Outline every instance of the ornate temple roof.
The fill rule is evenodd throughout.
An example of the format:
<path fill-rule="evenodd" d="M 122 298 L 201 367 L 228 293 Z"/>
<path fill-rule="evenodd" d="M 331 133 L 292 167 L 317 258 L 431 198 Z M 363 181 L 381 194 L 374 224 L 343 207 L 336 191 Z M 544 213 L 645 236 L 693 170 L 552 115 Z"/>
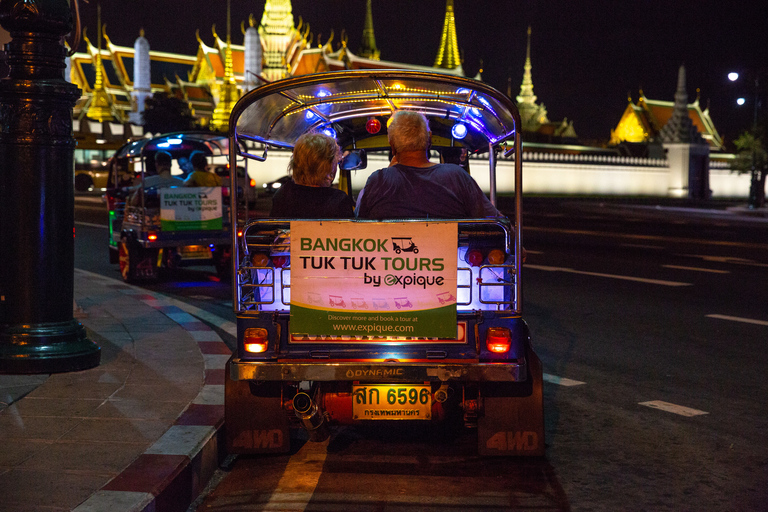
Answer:
<path fill-rule="evenodd" d="M 446 0 L 446 10 L 439 49 L 435 60 L 434 67 L 443 69 L 452 70 L 460 69 L 462 77 L 464 75 L 458 46 L 455 23 L 454 4 L 453 0 Z"/>
<path fill-rule="evenodd" d="M 641 89 L 637 104 L 633 103 L 630 97 L 626 108 L 615 129 L 611 131 L 610 143 L 615 145 L 622 142 L 643 143 L 654 141 L 665 142 L 677 141 L 682 142 L 696 141 L 697 137 L 691 130 L 695 131 L 714 151 L 722 151 L 724 147 L 722 139 L 717 131 L 707 108 L 702 111 L 698 95 L 693 103 L 687 103 L 687 94 L 685 90 L 685 72 L 682 66 L 678 74 L 678 84 L 674 102 L 647 98 Z M 670 126 L 662 136 L 666 125 Z"/>

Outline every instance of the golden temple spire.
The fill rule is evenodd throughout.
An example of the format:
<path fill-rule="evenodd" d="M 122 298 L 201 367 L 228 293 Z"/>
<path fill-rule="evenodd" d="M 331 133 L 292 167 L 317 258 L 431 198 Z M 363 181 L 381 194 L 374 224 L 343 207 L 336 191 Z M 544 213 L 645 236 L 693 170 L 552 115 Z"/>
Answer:
<path fill-rule="evenodd" d="M 523 81 L 521 85 L 520 94 L 516 98 L 518 103 L 521 104 L 535 105 L 537 97 L 533 93 L 532 75 L 531 72 L 532 67 L 530 55 L 531 45 L 531 28 L 529 25 L 527 32 L 527 45 L 526 58 L 524 66 L 524 72 Z"/>
<path fill-rule="evenodd" d="M 461 61 L 458 47 L 455 24 L 454 5 L 453 0 L 446 0 L 446 12 L 439 50 L 434 65 L 436 67 L 446 69 L 455 69 L 461 65 Z"/>
<path fill-rule="evenodd" d="M 278 80 L 287 76 L 285 62 L 286 54 L 289 49 L 295 34 L 294 21 L 290 0 L 266 0 L 259 30 L 262 44 L 265 49 L 263 56 L 264 62 L 263 75 L 270 81 Z"/>
<path fill-rule="evenodd" d="M 88 107 L 87 117 L 100 122 L 111 121 L 114 119 L 112 113 L 110 98 L 103 85 L 103 77 L 101 53 L 102 27 L 100 2 L 97 6 L 97 50 L 95 62 L 95 72 L 94 89 L 92 95 L 91 101 Z"/>
<path fill-rule="evenodd" d="M 359 52 L 359 56 L 373 60 L 380 60 L 380 52 L 376 46 L 372 16 L 372 9 L 371 4 L 372 0 L 367 0 L 366 9 L 366 13 L 364 22 L 362 42 L 362 46 Z"/>
<path fill-rule="evenodd" d="M 228 127 L 229 117 L 232 110 L 239 96 L 233 69 L 233 63 L 231 43 L 231 10 L 230 8 L 231 0 L 227 0 L 227 27 L 225 57 L 225 67 L 223 81 L 220 87 L 218 100 L 212 116 L 211 125 L 214 130 L 226 131 Z"/>

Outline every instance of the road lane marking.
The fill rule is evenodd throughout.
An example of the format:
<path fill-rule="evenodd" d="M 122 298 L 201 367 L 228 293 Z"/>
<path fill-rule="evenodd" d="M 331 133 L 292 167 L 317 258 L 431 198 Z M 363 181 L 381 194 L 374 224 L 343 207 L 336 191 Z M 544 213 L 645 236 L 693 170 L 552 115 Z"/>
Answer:
<path fill-rule="evenodd" d="M 686 270 L 711 273 L 728 274 L 730 273 L 730 271 L 724 270 L 713 269 L 694 267 L 675 265 L 661 265 L 665 268 L 675 269 Z"/>
<path fill-rule="evenodd" d="M 672 413 L 688 417 L 710 414 L 707 412 L 690 408 L 658 400 L 654 401 L 642 402 L 638 403 L 640 405 L 661 410 Z"/>
<path fill-rule="evenodd" d="M 282 476 L 276 487 L 265 504 L 263 510 L 279 510 L 304 511 L 308 506 L 314 495 L 317 485 L 322 474 L 323 467 L 327 453 L 330 438 L 322 442 L 307 442 L 300 448 L 298 452 L 290 457 Z"/>
<path fill-rule="evenodd" d="M 747 318 L 716 314 L 709 314 L 705 317 L 712 318 L 733 321 L 752 324 L 764 326 L 768 326 L 768 321 Z"/>
<path fill-rule="evenodd" d="M 631 276 L 627 276 L 601 273 L 582 271 L 569 268 L 525 264 L 525 268 L 531 268 L 545 271 L 562 272 L 601 277 L 639 282 L 643 283 L 677 287 L 682 286 L 692 286 L 692 283 L 688 283 L 672 281 L 661 280 L 642 278 Z"/>
<path fill-rule="evenodd" d="M 725 246 L 758 249 L 764 249 L 768 248 L 768 244 L 760 243 L 738 242 L 706 240 L 691 238 L 674 237 L 655 235 L 647 235 L 629 234 L 584 230 L 580 230 L 557 228 L 548 228 L 524 225 L 523 227 L 524 231 L 535 231 L 578 235 L 611 237 L 623 239 L 665 242 L 678 242 L 705 245 Z"/>
<path fill-rule="evenodd" d="M 78 221 L 74 223 L 77 225 L 104 229 L 108 229 L 108 226 L 100 224 L 86 222 L 82 222 Z"/>
<path fill-rule="evenodd" d="M 679 256 L 695 258 L 699 258 L 705 261 L 743 265 L 762 267 L 768 267 L 768 263 L 760 263 L 753 260 L 742 258 L 726 256 L 696 255 L 698 254 L 679 254 Z"/>
<path fill-rule="evenodd" d="M 567 387 L 582 385 L 586 383 L 585 382 L 574 380 L 545 373 L 543 373 L 543 381 Z"/>
<path fill-rule="evenodd" d="M 662 250 L 666 248 L 662 246 L 643 244 L 636 244 L 624 243 L 619 245 L 622 247 L 635 248 L 645 249 Z"/>

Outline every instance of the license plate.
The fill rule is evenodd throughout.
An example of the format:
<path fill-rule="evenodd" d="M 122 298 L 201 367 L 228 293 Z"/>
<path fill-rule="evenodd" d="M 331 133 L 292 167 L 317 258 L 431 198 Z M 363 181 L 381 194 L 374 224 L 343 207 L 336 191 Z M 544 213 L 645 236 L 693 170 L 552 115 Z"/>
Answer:
<path fill-rule="evenodd" d="M 179 252 L 183 259 L 207 259 L 211 257 L 211 253 L 210 248 L 206 245 L 193 245 L 191 246 L 182 246 Z"/>
<path fill-rule="evenodd" d="M 413 385 L 387 384 L 385 385 L 353 385 L 353 418 L 357 420 L 431 420 L 431 385 Z"/>

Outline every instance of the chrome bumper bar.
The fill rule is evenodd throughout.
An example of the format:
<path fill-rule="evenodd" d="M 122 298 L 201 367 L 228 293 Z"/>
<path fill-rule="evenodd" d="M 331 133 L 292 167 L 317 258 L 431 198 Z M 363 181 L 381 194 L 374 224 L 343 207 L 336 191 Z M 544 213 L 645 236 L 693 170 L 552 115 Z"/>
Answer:
<path fill-rule="evenodd" d="M 308 363 L 272 362 L 260 362 L 244 361 L 238 358 L 232 358 L 230 368 L 230 376 L 232 380 L 281 381 L 347 381 L 374 382 L 414 382 L 431 381 L 435 382 L 458 381 L 480 382 L 489 381 L 512 382 L 525 381 L 527 373 L 525 360 L 509 363 L 482 363 L 460 364 L 430 363 L 345 363 L 319 362 Z"/>

